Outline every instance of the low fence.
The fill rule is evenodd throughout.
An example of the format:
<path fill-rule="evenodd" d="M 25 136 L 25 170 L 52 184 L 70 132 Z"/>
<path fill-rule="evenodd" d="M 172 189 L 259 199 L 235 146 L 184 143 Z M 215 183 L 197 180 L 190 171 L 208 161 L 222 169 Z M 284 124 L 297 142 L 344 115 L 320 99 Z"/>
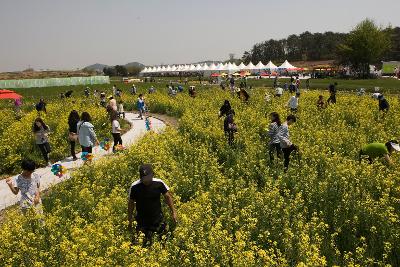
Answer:
<path fill-rule="evenodd" d="M 10 80 L 0 80 L 0 88 L 4 89 L 19 88 L 47 87 L 60 86 L 86 85 L 101 84 L 109 84 L 110 82 L 109 76 L 91 76 L 89 77 L 79 77 L 59 78 L 37 79 L 32 79 Z"/>

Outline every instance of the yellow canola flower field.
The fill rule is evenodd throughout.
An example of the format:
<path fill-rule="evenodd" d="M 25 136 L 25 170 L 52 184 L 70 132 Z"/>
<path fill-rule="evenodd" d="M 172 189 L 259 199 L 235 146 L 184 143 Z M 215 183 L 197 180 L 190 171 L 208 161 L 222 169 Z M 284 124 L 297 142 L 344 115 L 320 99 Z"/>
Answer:
<path fill-rule="evenodd" d="M 22 158 L 28 157 L 42 165 L 44 161 L 39 149 L 35 143 L 35 139 L 31 129 L 34 121 L 38 116 L 38 112 L 34 110 L 23 115 L 20 119 L 16 119 L 12 112 L 6 110 L 0 114 L 0 154 L 2 158 L 0 162 L 0 174 L 13 174 L 20 171 L 20 162 Z M 105 109 L 97 106 L 90 101 L 84 99 L 80 100 L 66 99 L 47 105 L 47 114 L 41 112 L 40 116 L 43 120 L 50 128 L 49 141 L 52 151 L 50 154 L 50 161 L 56 161 L 72 155 L 70 153 L 68 135 L 68 118 L 69 114 L 73 109 L 77 110 L 80 114 L 84 111 L 88 111 L 92 118 L 96 133 L 99 139 L 102 137 L 110 137 L 111 127 Z"/>
<path fill-rule="evenodd" d="M 393 154 L 394 166 L 388 167 L 380 159 L 370 165 L 366 162 L 358 163 L 358 152 L 363 144 L 376 141 L 382 142 L 399 138 L 399 100 L 394 97 L 388 97 L 391 108 L 385 119 L 379 117 L 377 101 L 367 96 L 363 97 L 347 94 L 337 94 L 338 104 L 319 111 L 315 105 L 320 92 L 305 92 L 301 95 L 297 121 L 290 129 L 292 142 L 299 146 L 302 153 L 301 159 L 292 158 L 288 172 L 284 174 L 282 161 L 269 162 L 266 132 L 269 122 L 269 112 L 278 111 L 284 119 L 289 113 L 286 105 L 289 95 L 265 103 L 263 89 L 250 91 L 250 103 L 244 104 L 219 89 L 199 90 L 195 99 L 183 94 L 173 98 L 160 92 L 147 96 L 146 100 L 152 112 L 164 113 L 181 118 L 177 129 L 168 128 L 161 136 L 150 132 L 136 145 L 117 156 L 101 160 L 74 173 L 73 178 L 54 187 L 44 199 L 44 225 L 33 216 L 24 217 L 16 211 L 8 211 L 0 231 L 0 266 L 322 266 L 400 266 L 400 219 L 399 155 Z M 127 230 L 127 197 L 130 184 L 138 178 L 138 166 L 144 162 L 152 162 L 157 177 L 162 178 L 171 188 L 178 211 L 178 225 L 173 225 L 165 204 L 164 211 L 169 231 L 162 241 L 156 241 L 150 249 L 131 244 L 131 235 Z M 235 120 L 239 128 L 234 145 L 229 147 L 223 132 L 223 120 L 218 118 L 218 111 L 224 99 L 230 99 L 236 113 Z"/>

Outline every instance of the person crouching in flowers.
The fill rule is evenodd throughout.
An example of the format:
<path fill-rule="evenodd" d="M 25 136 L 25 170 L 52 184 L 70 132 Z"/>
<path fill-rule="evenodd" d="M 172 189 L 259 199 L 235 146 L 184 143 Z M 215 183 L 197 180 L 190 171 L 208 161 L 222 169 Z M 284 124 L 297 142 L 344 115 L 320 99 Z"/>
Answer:
<path fill-rule="evenodd" d="M 118 116 L 119 117 L 117 112 L 112 112 L 111 115 L 112 133 L 113 139 L 114 139 L 113 152 L 115 152 L 115 149 L 118 144 L 121 145 L 122 145 L 121 131 L 120 124 L 118 120 Z"/>
<path fill-rule="evenodd" d="M 44 122 L 40 117 L 39 117 L 35 119 L 35 120 L 32 127 L 32 130 L 35 136 L 36 142 L 36 143 L 41 151 L 42 154 L 45 161 L 48 166 L 52 166 L 51 165 L 49 161 L 49 157 L 48 155 L 51 151 L 51 148 L 49 142 L 48 135 L 50 131 L 50 129 Z"/>
<path fill-rule="evenodd" d="M 284 171 L 286 172 L 288 169 L 289 164 L 290 160 L 290 155 L 292 152 L 296 152 L 298 151 L 298 147 L 293 144 L 292 143 L 289 138 L 289 126 L 296 122 L 296 117 L 293 115 L 289 115 L 286 120 L 279 128 L 278 137 L 279 135 L 280 145 L 282 149 L 284 157 Z"/>
<path fill-rule="evenodd" d="M 170 210 L 173 221 L 176 223 L 177 217 L 172 197 L 169 191 L 169 187 L 165 184 L 163 180 L 155 178 L 151 164 L 144 164 L 140 166 L 139 171 L 140 179 L 134 182 L 130 188 L 128 206 L 128 227 L 131 231 L 133 220 L 133 212 L 136 206 L 136 214 L 135 218 L 137 223 L 136 232 L 142 232 L 146 236 L 142 245 L 147 246 L 152 244 L 152 238 L 154 233 L 161 235 L 165 232 L 165 228 L 166 226 L 164 222 L 160 199 L 162 194 Z"/>
<path fill-rule="evenodd" d="M 83 112 L 81 116 L 81 121 L 78 122 L 77 127 L 77 131 L 79 138 L 79 142 L 81 146 L 82 150 L 82 152 L 92 153 L 92 149 L 94 145 L 99 145 L 94 128 L 94 127 L 91 123 L 91 118 L 89 113 L 87 112 Z"/>
<path fill-rule="evenodd" d="M 21 165 L 22 169 L 22 173 L 12 178 L 10 177 L 6 179 L 6 182 L 13 194 L 17 195 L 20 191 L 21 194 L 19 203 L 22 211 L 24 214 L 31 206 L 35 207 L 39 212 L 40 210 L 41 201 L 40 190 L 40 176 L 34 172 L 36 168 L 35 162 L 30 160 L 23 160 Z"/>
<path fill-rule="evenodd" d="M 378 96 L 379 104 L 379 112 L 382 112 L 383 113 L 382 118 L 384 118 L 386 114 L 389 110 L 389 104 L 385 97 L 381 94 Z"/>
<path fill-rule="evenodd" d="M 374 159 L 383 157 L 389 165 L 393 165 L 393 163 L 390 158 L 390 155 L 395 151 L 400 151 L 400 147 L 397 140 L 390 140 L 384 144 L 382 143 L 371 143 L 364 146 L 362 148 L 359 153 L 359 159 L 360 163 L 363 155 L 368 156 L 368 159 L 370 164 L 372 163 Z"/>

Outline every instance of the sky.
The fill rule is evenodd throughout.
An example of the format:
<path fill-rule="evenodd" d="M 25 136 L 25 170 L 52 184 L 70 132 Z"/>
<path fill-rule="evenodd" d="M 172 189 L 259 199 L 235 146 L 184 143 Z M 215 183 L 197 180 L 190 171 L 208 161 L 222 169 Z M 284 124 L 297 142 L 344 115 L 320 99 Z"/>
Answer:
<path fill-rule="evenodd" d="M 136 61 L 146 65 L 191 63 L 206 60 L 226 60 L 232 52 L 239 58 L 256 43 L 266 40 L 284 38 L 291 34 L 298 34 L 305 31 L 316 32 L 332 31 L 337 32 L 349 32 L 358 23 L 366 18 L 370 18 L 380 25 L 400 26 L 400 0 L 336 0 L 332 1 L 290 0 L 282 1 L 254 0 L 85 0 L 0 0 L 0 72 L 21 70 L 31 67 L 35 69 L 54 69 L 61 70 L 82 68 L 90 64 L 99 63 L 110 65 L 123 64 Z"/>

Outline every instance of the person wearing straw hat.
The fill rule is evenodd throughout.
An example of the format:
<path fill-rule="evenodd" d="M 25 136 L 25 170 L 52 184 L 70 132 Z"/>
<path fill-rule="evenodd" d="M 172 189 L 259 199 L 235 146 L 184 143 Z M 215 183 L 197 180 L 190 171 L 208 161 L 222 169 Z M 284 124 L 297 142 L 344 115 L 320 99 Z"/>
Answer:
<path fill-rule="evenodd" d="M 384 144 L 382 143 L 371 143 L 364 146 L 362 148 L 359 153 L 359 161 L 361 162 L 363 156 L 368 156 L 368 159 L 370 164 L 372 163 L 374 159 L 384 157 L 386 161 L 389 165 L 393 165 L 393 163 L 390 158 L 390 155 L 395 151 L 400 151 L 400 146 L 397 140 L 390 140 Z"/>
<path fill-rule="evenodd" d="M 172 197 L 169 191 L 169 188 L 163 180 L 154 177 L 153 169 L 151 164 L 142 164 L 139 168 L 140 179 L 136 181 L 132 184 L 129 192 L 128 211 L 128 227 L 130 231 L 132 229 L 133 215 L 134 210 L 136 207 L 136 214 L 135 218 L 137 223 L 136 231 L 144 233 L 145 237 L 144 241 L 144 245 L 152 245 L 152 238 L 154 233 L 163 234 L 165 231 L 165 224 L 163 221 L 163 216 L 160 199 L 162 194 L 170 210 L 173 221 L 175 224 L 177 220 L 177 216 Z"/>

